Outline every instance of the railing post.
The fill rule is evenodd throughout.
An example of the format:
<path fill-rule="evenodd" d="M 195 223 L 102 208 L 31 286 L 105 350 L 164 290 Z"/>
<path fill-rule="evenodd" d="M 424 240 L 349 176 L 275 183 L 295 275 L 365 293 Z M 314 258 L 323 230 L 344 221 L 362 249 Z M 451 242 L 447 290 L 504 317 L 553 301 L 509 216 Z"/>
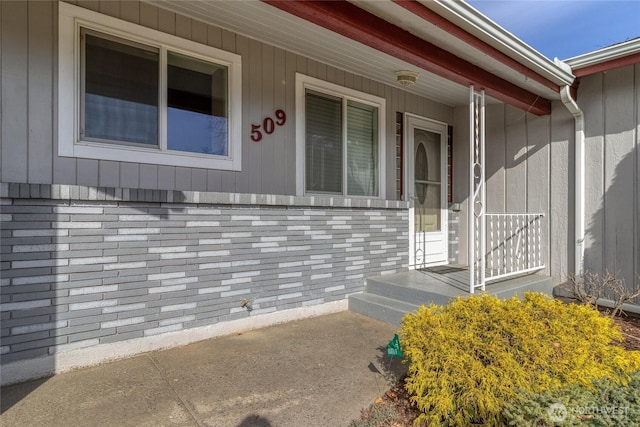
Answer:
<path fill-rule="evenodd" d="M 486 223 L 485 219 L 486 209 L 485 167 L 485 97 L 484 90 L 482 90 L 479 95 L 480 103 L 480 122 L 478 125 L 481 171 L 481 175 L 479 179 L 479 184 L 481 188 L 480 194 L 481 204 L 481 210 L 479 219 L 481 230 L 481 239 L 480 244 L 481 262 L 480 266 L 481 270 L 480 276 L 481 280 L 480 287 L 482 291 L 485 291 L 486 277 Z"/>
<path fill-rule="evenodd" d="M 469 191 L 467 221 L 468 228 L 467 239 L 467 243 L 470 284 L 470 293 L 473 294 L 475 289 L 475 268 L 476 264 L 475 253 L 475 235 L 474 202 L 475 180 L 474 176 L 475 140 L 475 92 L 472 84 L 470 87 L 469 114 Z"/>
<path fill-rule="evenodd" d="M 470 89 L 469 115 L 470 125 L 470 139 L 469 158 L 470 162 L 469 181 L 468 228 L 468 245 L 470 284 L 470 293 L 474 293 L 476 288 L 485 291 L 486 263 L 486 234 L 485 211 L 486 202 L 485 197 L 485 174 L 484 170 L 485 158 L 484 152 L 485 146 L 485 130 L 484 91 L 476 92 L 471 84 Z"/>

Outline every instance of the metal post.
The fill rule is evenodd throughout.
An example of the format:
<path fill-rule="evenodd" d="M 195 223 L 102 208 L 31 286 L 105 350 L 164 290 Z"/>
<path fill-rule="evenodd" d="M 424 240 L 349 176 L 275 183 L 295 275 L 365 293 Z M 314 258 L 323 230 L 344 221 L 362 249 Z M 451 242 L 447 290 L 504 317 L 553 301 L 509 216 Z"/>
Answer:
<path fill-rule="evenodd" d="M 470 139 L 469 160 L 470 164 L 469 177 L 468 233 L 468 244 L 470 279 L 470 293 L 474 293 L 476 288 L 485 291 L 486 267 L 486 234 L 485 211 L 486 202 L 485 187 L 485 112 L 484 91 L 476 92 L 473 86 L 470 86 L 470 101 L 469 105 L 470 113 Z"/>
<path fill-rule="evenodd" d="M 481 204 L 481 211 L 479 214 L 479 218 L 481 239 L 480 244 L 481 262 L 480 267 L 481 271 L 480 276 L 481 283 L 480 281 L 481 290 L 485 292 L 486 268 L 486 224 L 485 220 L 486 206 L 485 170 L 485 98 L 484 89 L 479 93 L 480 99 L 480 123 L 478 124 L 479 130 L 479 136 L 481 171 L 479 180 Z"/>
<path fill-rule="evenodd" d="M 467 236 L 468 258 L 469 270 L 470 292 L 473 295 L 475 288 L 475 255 L 474 228 L 475 224 L 474 205 L 474 162 L 475 128 L 474 124 L 475 104 L 475 92 L 472 84 L 470 88 L 469 115 L 469 175 L 469 187 L 468 210 L 468 231 Z"/>

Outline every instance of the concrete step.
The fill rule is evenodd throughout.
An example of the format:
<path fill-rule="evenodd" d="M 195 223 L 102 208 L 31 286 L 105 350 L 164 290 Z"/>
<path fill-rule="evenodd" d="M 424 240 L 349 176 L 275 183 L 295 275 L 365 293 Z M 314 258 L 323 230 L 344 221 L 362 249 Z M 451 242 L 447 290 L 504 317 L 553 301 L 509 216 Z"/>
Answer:
<path fill-rule="evenodd" d="M 422 284 L 409 281 L 386 281 L 385 275 L 366 279 L 366 293 L 404 302 L 415 306 L 424 305 L 428 305 L 432 303 L 439 305 L 446 305 L 451 299 L 456 297 L 459 293 L 456 289 L 443 286 L 436 290 Z"/>
<path fill-rule="evenodd" d="M 368 316 L 375 319 L 399 326 L 404 315 L 409 312 L 415 311 L 419 306 L 412 304 L 370 293 L 362 293 L 349 296 L 349 310 Z"/>
<path fill-rule="evenodd" d="M 461 285 L 457 283 L 432 282 L 415 275 L 407 275 L 400 274 L 391 276 L 377 276 L 366 279 L 366 292 L 416 305 L 427 305 L 433 303 L 439 305 L 446 305 L 450 300 L 460 296 L 465 297 L 469 295 L 468 284 Z M 524 292 L 533 291 L 553 295 L 553 280 L 548 276 L 533 274 L 487 283 L 486 288 L 486 293 L 497 296 L 502 299 L 509 298 L 517 294 L 521 296 Z"/>
<path fill-rule="evenodd" d="M 545 293 L 549 295 L 553 295 L 553 290 L 554 286 L 552 278 L 541 274 L 532 274 L 530 275 L 522 276 L 496 282 L 491 282 L 486 285 L 486 292 L 492 295 L 495 295 L 502 299 L 507 299 L 512 297 L 516 294 L 520 296 L 525 292 L 529 291 Z"/>
<path fill-rule="evenodd" d="M 418 306 L 432 304 L 445 305 L 458 296 L 465 297 L 469 296 L 468 276 L 460 273 L 449 275 L 442 275 L 426 274 L 415 271 L 409 271 L 391 275 L 366 278 L 366 289 L 364 293 L 351 295 L 349 299 L 349 309 L 376 319 L 400 326 L 402 318 L 405 314 L 416 310 Z M 553 289 L 552 279 L 547 276 L 534 274 L 504 280 L 487 284 L 486 293 L 497 296 L 502 299 L 512 298 L 515 294 L 522 296 L 524 292 L 530 291 L 541 292 L 552 295 Z"/>

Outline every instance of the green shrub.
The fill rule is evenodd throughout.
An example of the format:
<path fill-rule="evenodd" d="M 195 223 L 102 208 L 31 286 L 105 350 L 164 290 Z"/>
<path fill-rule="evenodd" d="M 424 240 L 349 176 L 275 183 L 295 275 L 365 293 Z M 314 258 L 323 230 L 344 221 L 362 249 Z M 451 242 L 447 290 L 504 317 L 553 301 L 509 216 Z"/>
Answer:
<path fill-rule="evenodd" d="M 576 384 L 556 390 L 542 393 L 531 393 L 518 390 L 516 398 L 506 404 L 503 413 L 506 425 L 519 427 L 532 426 L 598 426 L 635 427 L 640 425 L 640 371 L 631 375 L 631 379 L 625 387 L 610 379 L 594 380 L 592 389 Z M 550 410 L 555 407 L 561 409 L 558 414 Z"/>
<path fill-rule="evenodd" d="M 589 306 L 566 304 L 542 294 L 526 293 L 521 301 L 516 297 L 505 301 L 488 295 L 460 298 L 445 306 L 423 306 L 403 319 L 401 341 L 409 363 L 406 386 L 413 402 L 421 412 L 415 424 L 426 421 L 428 425 L 461 426 L 480 424 L 491 426 L 503 425 L 502 412 L 507 402 L 516 398 L 518 390 L 535 393 L 558 389 L 571 383 L 591 387 L 594 379 L 611 378 L 624 385 L 629 379 L 628 373 L 640 369 L 640 352 L 629 352 L 612 344 L 623 339 L 612 319 L 600 314 Z"/>
<path fill-rule="evenodd" d="M 384 402 L 371 404 L 368 408 L 362 411 L 361 416 L 358 420 L 352 420 L 348 427 L 380 427 L 391 426 L 397 423 L 399 424 L 402 420 L 398 412 L 395 408 L 392 402 L 386 401 L 382 401 Z"/>

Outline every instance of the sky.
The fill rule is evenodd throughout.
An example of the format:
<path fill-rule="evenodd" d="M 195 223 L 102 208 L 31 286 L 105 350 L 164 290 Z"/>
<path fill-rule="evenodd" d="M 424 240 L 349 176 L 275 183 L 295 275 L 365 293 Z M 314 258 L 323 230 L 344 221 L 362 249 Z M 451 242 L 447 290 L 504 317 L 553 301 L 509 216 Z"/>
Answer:
<path fill-rule="evenodd" d="M 563 60 L 609 46 L 613 44 L 640 37 L 640 0 L 467 0 L 468 3 L 536 50 L 552 60 L 556 57 Z"/>

